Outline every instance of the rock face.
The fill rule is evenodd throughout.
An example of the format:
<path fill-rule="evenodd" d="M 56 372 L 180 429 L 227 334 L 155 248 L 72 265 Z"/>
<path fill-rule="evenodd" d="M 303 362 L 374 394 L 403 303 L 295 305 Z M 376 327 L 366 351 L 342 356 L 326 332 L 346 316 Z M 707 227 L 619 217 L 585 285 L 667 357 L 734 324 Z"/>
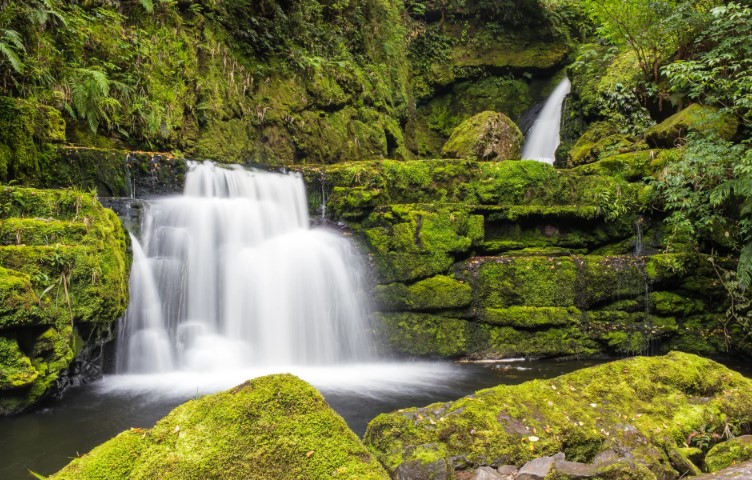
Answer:
<path fill-rule="evenodd" d="M 307 182 L 311 212 L 320 212 L 324 198 L 328 219 L 348 224 L 368 255 L 374 276 L 374 296 L 384 336 L 391 349 L 408 355 L 485 358 L 584 355 L 600 352 L 635 354 L 653 347 L 655 353 L 677 349 L 706 354 L 723 350 L 724 341 L 716 327 L 726 317 L 712 266 L 705 256 L 679 253 L 662 253 L 668 239 L 659 221 L 639 216 L 637 211 L 645 200 L 644 187 L 630 179 L 645 177 L 651 170 L 651 157 L 660 158 L 664 150 L 644 150 L 561 171 L 541 162 L 452 160 L 355 162 L 326 166 L 298 167 Z"/>
<path fill-rule="evenodd" d="M 672 353 L 663 357 L 637 357 L 586 369 L 550 380 L 528 382 L 522 385 L 494 387 L 456 401 L 380 415 L 369 424 L 363 440 L 390 472 L 406 462 L 429 462 L 463 460 L 457 467 L 514 464 L 522 467 L 517 478 L 544 478 L 552 471 L 585 479 L 596 469 L 600 478 L 676 479 L 688 458 L 676 466 L 671 455 L 701 431 L 723 431 L 725 424 L 742 425 L 752 412 L 752 381 L 712 361 L 688 354 Z M 556 456 L 558 451 L 566 455 L 566 459 Z"/>
<path fill-rule="evenodd" d="M 117 217 L 89 194 L 66 190 L 51 191 L 0 186 L 0 414 L 17 413 L 32 406 L 41 399 L 62 392 L 81 370 L 92 376 L 97 376 L 97 366 L 87 364 L 89 359 L 99 356 L 98 348 L 111 337 L 112 324 L 124 313 L 127 303 L 129 260 L 126 253 L 125 233 Z"/>
<path fill-rule="evenodd" d="M 230 390 L 190 401 L 176 408 L 150 430 L 134 429 L 126 431 L 75 460 L 50 478 L 55 480 L 180 479 L 194 478 L 231 479 L 250 478 L 262 480 L 317 479 L 388 480 L 387 474 L 338 415 L 328 407 L 322 396 L 310 385 L 291 375 L 272 375 L 252 380 Z"/>
<path fill-rule="evenodd" d="M 516 160 L 520 159 L 523 136 L 516 124 L 505 115 L 497 112 L 485 111 L 470 118 L 455 128 L 441 152 L 448 158 L 473 158 L 481 160 Z"/>
<path fill-rule="evenodd" d="M 648 142 L 657 146 L 672 147 L 679 139 L 684 137 L 691 131 L 716 135 L 721 138 L 728 140 L 734 136 L 738 127 L 738 122 L 735 116 L 719 112 L 716 108 L 693 104 L 670 117 L 647 131 L 645 135 Z"/>

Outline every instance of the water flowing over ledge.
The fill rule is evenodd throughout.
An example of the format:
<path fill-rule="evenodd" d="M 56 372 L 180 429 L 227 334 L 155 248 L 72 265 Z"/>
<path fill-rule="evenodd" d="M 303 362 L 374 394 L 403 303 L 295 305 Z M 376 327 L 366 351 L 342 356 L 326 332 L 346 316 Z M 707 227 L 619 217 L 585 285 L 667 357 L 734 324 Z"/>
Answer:
<path fill-rule="evenodd" d="M 222 168 L 212 163 L 190 163 L 183 196 L 153 200 L 143 222 L 141 245 L 133 238 L 134 259 L 131 282 L 131 302 L 119 336 L 117 373 L 161 373 L 179 370 L 194 372 L 221 371 L 268 365 L 318 365 L 371 360 L 365 300 L 359 290 L 359 258 L 347 239 L 322 229 L 310 229 L 303 181 L 299 175 Z"/>
<path fill-rule="evenodd" d="M 541 161 L 546 163 L 553 164 L 556 150 L 560 142 L 560 130 L 563 100 L 570 91 L 571 85 L 569 79 L 565 77 L 558 85 L 548 99 L 529 132 L 523 148 L 522 158 Z"/>

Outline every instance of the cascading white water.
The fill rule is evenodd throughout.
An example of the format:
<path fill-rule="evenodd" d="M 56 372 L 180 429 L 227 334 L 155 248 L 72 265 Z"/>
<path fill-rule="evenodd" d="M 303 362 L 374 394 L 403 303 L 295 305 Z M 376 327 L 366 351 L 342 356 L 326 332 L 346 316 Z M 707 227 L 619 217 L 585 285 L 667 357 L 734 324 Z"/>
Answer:
<path fill-rule="evenodd" d="M 529 132 L 523 148 L 522 158 L 536 160 L 552 164 L 555 158 L 555 152 L 560 142 L 560 127 L 563 102 L 571 87 L 570 81 L 565 77 L 558 85 L 548 99 Z"/>
<path fill-rule="evenodd" d="M 347 239 L 321 229 L 310 229 L 304 185 L 299 175 L 225 169 L 209 162 L 190 163 L 183 196 L 152 201 L 142 226 L 143 248 L 133 239 L 134 258 L 131 281 L 131 301 L 119 336 L 118 371 L 133 373 L 167 372 L 176 369 L 198 372 L 268 365 L 326 364 L 368 360 L 371 352 L 363 298 L 358 291 L 359 258 Z"/>

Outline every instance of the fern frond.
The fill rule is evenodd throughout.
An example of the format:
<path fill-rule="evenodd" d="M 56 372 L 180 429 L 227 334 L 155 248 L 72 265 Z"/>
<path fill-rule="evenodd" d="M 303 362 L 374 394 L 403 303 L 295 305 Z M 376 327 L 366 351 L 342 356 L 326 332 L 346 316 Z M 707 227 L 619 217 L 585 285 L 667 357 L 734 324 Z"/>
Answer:
<path fill-rule="evenodd" d="M 6 43 L 0 42 L 0 52 L 1 56 L 5 58 L 10 64 L 14 71 L 18 73 L 22 73 L 24 66 L 21 60 L 15 51 Z"/>
<path fill-rule="evenodd" d="M 18 50 L 25 51 L 24 43 L 23 42 L 23 38 L 20 33 L 14 30 L 10 29 L 4 29 L 2 32 L 2 40 L 12 45 Z"/>
<path fill-rule="evenodd" d="M 737 274 L 741 285 L 746 291 L 752 284 L 752 239 L 745 244 L 740 253 L 739 261 L 737 269 Z"/>

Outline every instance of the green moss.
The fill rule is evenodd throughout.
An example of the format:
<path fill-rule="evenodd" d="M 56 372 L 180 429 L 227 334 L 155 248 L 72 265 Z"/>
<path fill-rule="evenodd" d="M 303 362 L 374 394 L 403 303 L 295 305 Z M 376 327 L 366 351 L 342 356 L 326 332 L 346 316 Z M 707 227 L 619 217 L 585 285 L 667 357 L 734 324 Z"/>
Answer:
<path fill-rule="evenodd" d="M 607 344 L 609 348 L 618 353 L 634 355 L 643 352 L 647 345 L 647 340 L 644 333 L 640 331 L 634 331 L 630 332 L 626 331 L 612 331 L 604 334 L 602 338 Z"/>
<path fill-rule="evenodd" d="M 239 119 L 233 119 L 228 121 L 215 123 L 209 126 L 199 137 L 192 151 L 193 158 L 215 160 L 219 159 L 222 163 L 247 163 L 251 158 L 254 139 L 249 134 L 248 124 Z"/>
<path fill-rule="evenodd" d="M 702 300 L 696 299 L 691 299 L 672 292 L 651 292 L 650 297 L 650 305 L 653 311 L 660 315 L 673 315 L 685 317 L 697 312 L 704 310 L 704 304 Z"/>
<path fill-rule="evenodd" d="M 250 478 L 282 480 L 287 479 L 388 479 L 387 475 L 341 418 L 327 406 L 322 396 L 311 386 L 291 375 L 274 375 L 255 379 L 228 391 L 188 402 L 176 408 L 150 430 L 133 429 L 123 433 L 75 460 L 50 478 L 58 480 L 69 479 L 186 479 L 200 477 L 222 479 Z"/>
<path fill-rule="evenodd" d="M 576 286 L 577 306 L 583 309 L 587 309 L 625 298 L 635 298 L 645 292 L 646 282 L 642 261 L 639 257 L 629 256 L 608 257 L 590 256 L 583 256 L 576 259 L 578 267 L 577 285 Z"/>
<path fill-rule="evenodd" d="M 749 435 L 731 439 L 714 446 L 707 454 L 705 458 L 705 464 L 709 472 L 715 472 L 742 462 L 752 459 L 752 436 Z"/>
<path fill-rule="evenodd" d="M 466 307 L 470 304 L 472 291 L 469 285 L 446 276 L 439 275 L 418 282 L 408 287 L 403 284 L 395 283 L 384 286 L 377 286 L 375 291 L 377 304 L 383 309 L 392 310 L 398 310 L 403 309 L 420 311 L 450 309 Z"/>
<path fill-rule="evenodd" d="M 496 325 L 507 326 L 523 329 L 536 329 L 542 327 L 561 326 L 575 324 L 579 324 L 581 320 L 581 313 L 576 307 L 545 307 L 514 306 L 506 308 L 485 308 L 480 318 L 485 322 Z"/>
<path fill-rule="evenodd" d="M 2 365 L 2 370 L 0 370 L 0 390 L 10 390 L 29 386 L 36 380 L 39 374 L 33 366 L 31 361 L 20 349 L 16 340 L 12 338 L 0 337 L 0 365 Z"/>
<path fill-rule="evenodd" d="M 601 160 L 574 168 L 573 172 L 585 175 L 618 176 L 630 181 L 638 181 L 650 175 L 651 171 L 652 161 L 659 155 L 659 151 L 651 150 L 649 151 L 640 151 L 608 156 Z"/>
<path fill-rule="evenodd" d="M 690 131 L 696 131 L 708 135 L 714 135 L 727 140 L 734 136 L 738 127 L 738 120 L 732 115 L 719 112 L 718 109 L 697 104 L 693 104 L 648 130 L 645 134 L 646 140 L 653 145 L 673 148 L 679 139 L 683 138 Z"/>
<path fill-rule="evenodd" d="M 569 307 L 575 304 L 575 282 L 578 270 L 572 259 L 559 257 L 490 257 L 470 261 L 469 265 L 474 285 L 477 290 L 479 304 L 485 307 L 502 308 L 518 305 L 534 307 Z"/>
<path fill-rule="evenodd" d="M 585 132 L 576 142 L 569 152 L 569 158 L 566 165 L 569 167 L 574 167 L 594 162 L 606 156 L 621 153 L 620 149 L 632 148 L 633 142 L 625 135 L 618 133 L 617 125 L 607 122 L 595 122 L 589 126 Z"/>
<path fill-rule="evenodd" d="M 44 179 L 50 178 L 48 170 L 54 161 L 56 144 L 65 141 L 65 123 L 57 110 L 30 101 L 5 97 L 0 97 L 0 181 L 5 182 L 12 180 L 38 184 Z"/>
<path fill-rule="evenodd" d="M 689 435 L 702 429 L 722 430 L 726 424 L 740 425 L 752 412 L 752 382 L 714 362 L 687 354 L 672 353 L 664 357 L 633 358 L 586 369 L 549 380 L 536 380 L 519 385 L 494 387 L 453 402 L 434 404 L 424 408 L 412 408 L 377 416 L 368 426 L 364 441 L 391 473 L 399 466 L 409 449 L 416 445 L 431 446 L 446 457 L 461 456 L 472 465 L 488 465 L 495 462 L 521 465 L 529 460 L 561 451 L 571 460 L 589 462 L 600 452 L 614 449 L 638 467 L 640 475 L 634 476 L 606 476 L 602 478 L 663 478 L 674 471 L 666 451 L 684 443 Z M 611 465 L 609 470 L 630 471 Z M 704 397 L 703 402 L 696 402 L 697 395 Z"/>
<path fill-rule="evenodd" d="M 486 111 L 474 116 L 457 126 L 442 149 L 443 156 L 454 158 L 475 158 L 481 160 L 515 160 L 520 158 L 523 136 L 513 121 L 501 113 Z"/>
<path fill-rule="evenodd" d="M 473 326 L 468 344 L 468 354 L 475 358 L 499 358 L 522 357 L 530 358 L 576 356 L 588 356 L 597 352 L 597 345 L 582 329 L 579 325 L 575 325 L 547 328 L 530 331 L 524 327 L 520 329 L 510 327 L 485 324 L 478 324 Z M 576 322 L 575 317 L 570 317 L 572 322 Z"/>
<path fill-rule="evenodd" d="M 98 341 L 109 336 L 112 323 L 122 315 L 126 308 L 129 262 L 126 252 L 125 231 L 113 211 L 104 208 L 91 195 L 71 190 L 39 190 L 24 188 L 3 187 L 0 191 L 0 215 L 3 219 L 0 229 L 0 266 L 0 281 L 3 307 L 0 311 L 0 334 L 10 334 L 20 327 L 39 327 L 32 338 L 25 332 L 25 347 L 32 362 L 39 375 L 23 393 L 15 392 L 0 387 L 0 413 L 12 413 L 28 408 L 47 394 L 78 352 L 74 345 L 77 328 L 85 329 L 87 339 Z"/>
<path fill-rule="evenodd" d="M 510 42 L 509 39 L 497 38 L 497 42 L 479 47 L 475 44 L 471 49 L 461 44 L 453 50 L 452 56 L 456 65 L 461 68 L 466 67 L 488 67 L 496 69 L 501 68 L 524 70 L 530 71 L 535 70 L 550 71 L 555 70 L 563 64 L 570 50 L 567 44 L 548 44 L 544 43 L 530 44 L 522 46 L 515 42 Z"/>
<path fill-rule="evenodd" d="M 36 310 L 39 300 L 32 287 L 29 275 L 0 267 L 0 331 L 11 326 L 31 325 L 36 322 Z"/>
<path fill-rule="evenodd" d="M 383 327 L 386 338 L 390 346 L 399 353 L 411 355 L 438 357 L 458 357 L 466 354 L 468 321 L 444 317 L 437 315 L 418 313 L 383 313 L 376 315 Z"/>

